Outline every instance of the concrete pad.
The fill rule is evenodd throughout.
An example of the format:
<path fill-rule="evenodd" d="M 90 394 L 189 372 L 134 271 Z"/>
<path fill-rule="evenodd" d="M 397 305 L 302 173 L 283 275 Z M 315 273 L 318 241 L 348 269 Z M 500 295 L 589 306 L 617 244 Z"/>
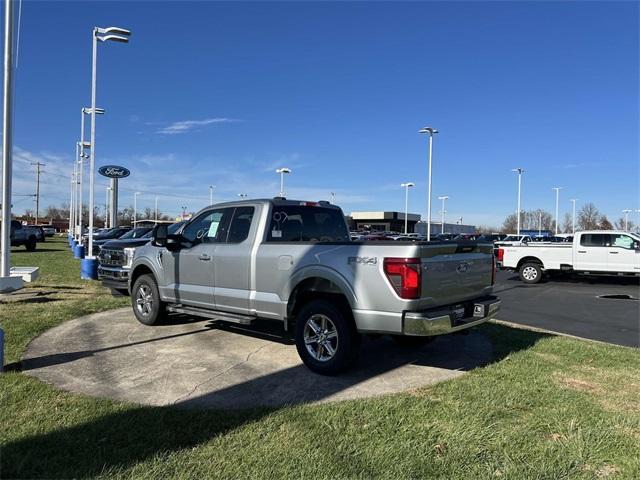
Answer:
<path fill-rule="evenodd" d="M 340 376 L 325 377 L 312 373 L 301 363 L 293 343 L 277 324 L 266 322 L 247 327 L 177 316 L 173 324 L 151 327 L 138 324 L 129 307 L 74 319 L 50 330 L 33 340 L 28 347 L 22 362 L 22 371 L 57 387 L 74 392 L 150 405 L 175 405 L 203 408 L 239 408 L 335 401 L 376 396 L 410 390 L 463 375 L 465 371 L 492 361 L 491 342 L 475 329 L 466 334 L 441 337 L 420 349 L 399 347 L 387 337 L 364 338 L 358 367 Z"/>
<path fill-rule="evenodd" d="M 13 276 L 11 275 L 7 277 L 0 276 L 0 293 L 10 293 L 19 290 L 23 288 L 23 282 L 22 278 L 18 276 Z"/>
<path fill-rule="evenodd" d="M 20 277 L 25 282 L 34 282 L 39 276 L 39 267 L 10 267 L 10 277 Z"/>

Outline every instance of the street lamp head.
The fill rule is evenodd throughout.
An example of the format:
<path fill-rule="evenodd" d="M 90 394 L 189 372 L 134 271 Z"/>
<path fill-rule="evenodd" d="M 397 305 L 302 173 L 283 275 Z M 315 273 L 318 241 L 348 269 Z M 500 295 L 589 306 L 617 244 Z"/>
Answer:
<path fill-rule="evenodd" d="M 97 39 L 103 42 L 112 41 L 114 41 L 122 43 L 127 43 L 129 42 L 129 38 L 124 36 L 118 35 L 108 35 L 104 36 L 96 36 Z"/>
<path fill-rule="evenodd" d="M 420 128 L 419 133 L 427 133 L 431 135 L 438 133 L 438 130 L 432 127 L 425 127 L 421 129 Z"/>
<path fill-rule="evenodd" d="M 623 212 L 621 213 L 629 213 L 633 211 L 630 209 L 625 209 L 621 211 Z"/>
<path fill-rule="evenodd" d="M 559 190 L 565 188 L 563 187 L 552 187 L 552 190 Z"/>
<path fill-rule="evenodd" d="M 108 34 L 113 33 L 126 36 L 130 36 L 131 35 L 131 31 L 123 28 L 117 27 L 110 27 L 104 28 L 96 27 L 96 33 L 101 34 Z"/>
<path fill-rule="evenodd" d="M 83 107 L 82 110 L 83 113 L 87 114 L 91 114 L 93 110 L 91 107 Z M 96 107 L 95 110 L 95 114 L 103 114 L 105 113 L 105 109 Z"/>
<path fill-rule="evenodd" d="M 525 170 L 522 168 L 514 168 L 516 169 L 511 169 L 512 172 L 518 172 L 516 173 L 520 174 L 524 173 Z"/>
<path fill-rule="evenodd" d="M 412 182 L 406 182 L 408 183 L 403 183 L 399 186 L 409 188 L 411 187 L 413 187 L 416 185 Z"/>
<path fill-rule="evenodd" d="M 438 199 L 441 200 L 445 200 L 449 199 L 449 196 L 439 196 Z"/>
<path fill-rule="evenodd" d="M 276 170 L 276 173 L 281 174 L 285 174 L 292 173 L 292 170 L 288 168 L 284 167 Z"/>

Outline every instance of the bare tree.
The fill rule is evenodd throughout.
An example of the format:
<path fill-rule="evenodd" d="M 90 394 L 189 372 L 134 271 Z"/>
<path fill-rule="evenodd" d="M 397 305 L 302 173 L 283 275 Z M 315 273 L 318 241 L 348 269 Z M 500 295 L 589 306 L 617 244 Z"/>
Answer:
<path fill-rule="evenodd" d="M 600 213 L 593 203 L 586 203 L 581 209 L 578 215 L 577 223 L 580 230 L 591 230 L 601 228 L 601 224 L 603 217 L 606 221 L 606 217 L 601 215 Z"/>
<path fill-rule="evenodd" d="M 551 230 L 554 222 L 551 213 L 541 210 L 522 211 L 521 218 L 521 230 L 536 230 L 540 229 L 540 224 L 542 230 Z M 517 218 L 515 212 L 506 218 L 503 224 L 503 231 L 507 233 L 515 233 L 517 230 Z"/>
<path fill-rule="evenodd" d="M 627 224 L 627 228 L 625 230 L 625 219 L 624 217 L 620 217 L 617 221 L 614 222 L 615 228 L 615 229 L 633 231 L 635 226 L 635 224 L 632 220 L 628 220 Z"/>
<path fill-rule="evenodd" d="M 562 224 L 563 226 L 563 230 L 562 228 L 563 233 L 572 233 L 573 229 L 573 221 L 572 217 L 569 213 L 565 213 L 564 216 Z"/>
<path fill-rule="evenodd" d="M 476 227 L 476 232 L 480 234 L 489 234 L 499 232 L 499 228 L 492 226 L 483 225 Z"/>
<path fill-rule="evenodd" d="M 613 226 L 606 216 L 607 215 L 602 215 L 600 218 L 599 223 L 595 228 L 603 230 L 612 230 Z"/>

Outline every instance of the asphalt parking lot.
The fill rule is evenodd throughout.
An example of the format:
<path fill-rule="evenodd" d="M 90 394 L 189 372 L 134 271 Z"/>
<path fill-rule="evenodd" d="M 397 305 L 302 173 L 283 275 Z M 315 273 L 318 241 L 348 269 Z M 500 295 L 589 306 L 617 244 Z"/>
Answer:
<path fill-rule="evenodd" d="M 514 272 L 500 271 L 497 274 L 495 292 L 503 301 L 498 318 L 514 323 L 626 346 L 640 347 L 640 278 L 570 276 L 554 279 L 547 279 L 537 285 L 525 285 Z M 622 299 L 600 298 L 601 295 L 629 295 L 635 299 Z"/>

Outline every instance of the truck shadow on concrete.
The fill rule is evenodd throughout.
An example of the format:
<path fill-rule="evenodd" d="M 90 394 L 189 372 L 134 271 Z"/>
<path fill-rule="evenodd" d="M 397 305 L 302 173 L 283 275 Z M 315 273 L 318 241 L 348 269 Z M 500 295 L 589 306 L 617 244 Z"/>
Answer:
<path fill-rule="evenodd" d="M 437 351 L 451 349 L 464 336 L 450 335 L 442 345 L 438 345 L 438 340 L 424 347 L 409 351 L 393 345 L 388 338 L 382 337 L 365 340 L 364 350 L 359 367 L 337 378 L 314 375 L 301 365 L 278 371 L 219 390 L 179 401 L 173 406 L 156 407 L 132 406 L 102 407 L 107 413 L 88 421 L 7 442 L 2 448 L 1 477 L 38 478 L 94 477 L 112 469 L 124 469 L 154 457 L 196 447 L 220 436 L 255 422 L 291 405 L 315 401 L 325 401 L 344 390 L 356 386 L 365 388 L 368 380 L 398 368 L 418 354 L 427 365 L 468 370 L 499 361 L 512 353 L 529 348 L 548 335 L 494 324 L 484 324 L 465 338 L 480 337 L 491 345 L 491 355 L 487 358 L 468 358 L 467 352 L 458 350 L 442 357 Z M 284 405 L 241 409 L 200 409 L 205 406 L 236 401 L 237 406 L 242 406 L 243 400 L 271 390 L 275 396 L 284 388 L 292 400 Z M 65 408 L 86 409 L 87 416 L 93 415 L 94 404 L 88 405 L 81 403 L 68 407 L 63 404 L 58 407 L 62 416 Z M 62 359 L 38 359 L 44 362 L 57 361 Z M 121 345 L 113 348 L 126 348 L 132 345 Z M 247 334 L 264 335 L 264 331 Z M 92 352 L 76 352 L 78 356 Z"/>

